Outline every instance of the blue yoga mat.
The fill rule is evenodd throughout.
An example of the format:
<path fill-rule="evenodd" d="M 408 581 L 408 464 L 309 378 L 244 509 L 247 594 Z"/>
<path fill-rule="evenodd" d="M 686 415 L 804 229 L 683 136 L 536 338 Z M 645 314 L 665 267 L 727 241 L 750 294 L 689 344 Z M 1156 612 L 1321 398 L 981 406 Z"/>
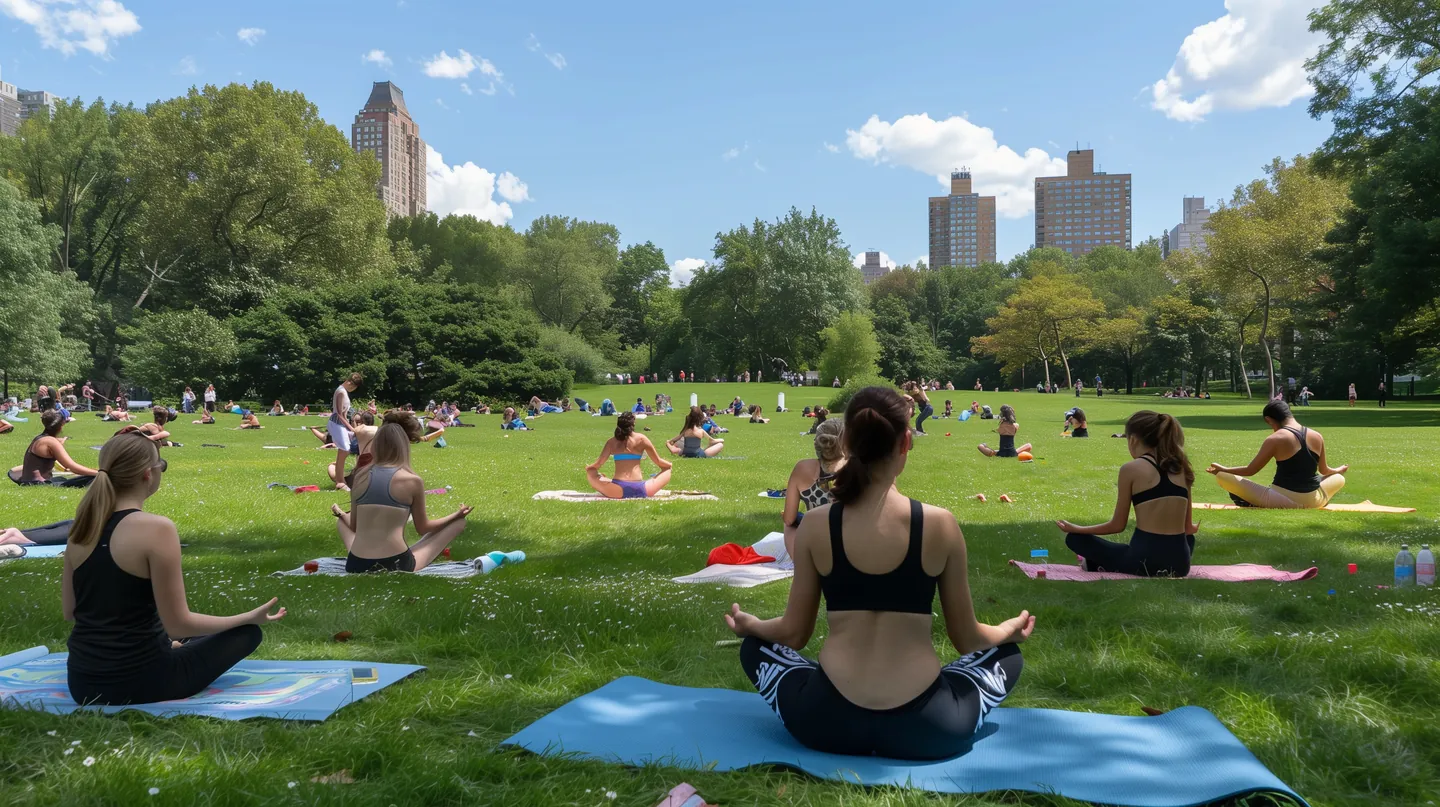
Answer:
<path fill-rule="evenodd" d="M 1278 793 L 1306 803 L 1253 756 L 1209 711 L 1187 706 L 1157 717 L 1130 717 L 1041 709 L 1001 708 L 990 713 L 970 752 L 942 762 L 918 762 L 827 754 L 807 749 L 794 740 L 758 694 L 731 690 L 683 688 L 627 676 L 568 703 L 506 740 L 505 744 L 548 755 L 566 754 L 629 765 L 662 764 L 684 769 L 730 771 L 758 765 L 782 766 L 823 778 L 867 785 L 892 785 L 946 793 L 978 793 L 1009 790 L 1059 794 L 1077 800 L 1133 807 L 1190 807 L 1249 793 Z"/>
<path fill-rule="evenodd" d="M 23 545 L 26 551 L 24 555 L 19 558 L 15 558 L 10 560 L 18 560 L 28 558 L 57 558 L 63 556 L 66 546 L 64 543 L 57 545 Z"/>
<path fill-rule="evenodd" d="M 64 715 L 78 710 L 114 713 L 129 709 L 161 716 L 196 715 L 232 720 L 266 717 L 293 720 L 322 721 L 344 707 L 422 670 L 423 666 L 343 661 L 272 661 L 244 660 L 219 678 L 205 692 L 188 699 L 151 704 L 124 706 L 78 706 L 68 694 L 66 654 L 51 654 L 46 647 L 41 646 L 0 657 L 0 705 L 14 709 L 37 709 Z M 379 681 L 358 684 L 352 680 L 352 670 L 374 668 Z"/>

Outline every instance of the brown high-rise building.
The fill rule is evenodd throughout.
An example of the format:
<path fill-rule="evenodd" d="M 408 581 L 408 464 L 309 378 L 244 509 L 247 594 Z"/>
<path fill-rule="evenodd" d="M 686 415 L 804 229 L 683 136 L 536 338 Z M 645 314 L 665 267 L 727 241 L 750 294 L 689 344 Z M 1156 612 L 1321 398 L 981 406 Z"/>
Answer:
<path fill-rule="evenodd" d="M 357 151 L 373 152 L 381 164 L 383 171 L 377 193 L 391 216 L 414 216 L 427 210 L 426 144 L 420 137 L 419 129 L 406 108 L 402 91 L 390 81 L 374 82 L 369 98 L 352 123 L 352 147 Z"/>
<path fill-rule="evenodd" d="M 1109 245 L 1130 249 L 1132 241 L 1131 218 L 1131 174 L 1109 174 L 1094 171 L 1094 150 L 1086 149 L 1067 152 L 1067 174 L 1062 177 L 1040 177 L 1035 179 L 1035 247 L 1056 247 L 1074 255 L 1087 254 L 1098 246 Z"/>
<path fill-rule="evenodd" d="M 951 188 L 949 196 L 929 197 L 929 267 L 958 266 L 971 267 L 996 260 L 996 198 L 992 196 L 980 196 L 972 191 L 972 174 L 966 169 L 951 173 Z"/>

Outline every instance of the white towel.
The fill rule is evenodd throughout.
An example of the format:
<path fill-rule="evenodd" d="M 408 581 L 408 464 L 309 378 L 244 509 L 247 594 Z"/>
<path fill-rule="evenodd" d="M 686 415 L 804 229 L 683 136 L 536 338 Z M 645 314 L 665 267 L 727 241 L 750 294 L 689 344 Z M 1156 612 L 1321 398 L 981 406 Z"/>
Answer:
<path fill-rule="evenodd" d="M 628 499 L 612 499 L 591 491 L 583 492 L 572 490 L 554 490 L 552 491 L 542 491 L 533 495 L 532 500 L 540 501 L 544 500 L 574 502 L 607 502 L 642 501 L 719 500 L 714 494 L 699 492 L 662 490 L 653 497 Z"/>
<path fill-rule="evenodd" d="M 496 568 L 497 564 L 487 556 L 483 555 L 470 560 L 433 563 L 413 574 L 423 576 L 431 576 L 449 578 L 465 578 L 488 573 Z M 313 560 L 320 566 L 315 573 L 307 572 L 303 566 L 290 570 L 274 572 L 271 576 L 304 576 L 310 574 L 333 576 L 348 575 L 345 558 L 318 558 Z"/>
<path fill-rule="evenodd" d="M 783 532 L 772 532 L 751 546 L 757 554 L 774 557 L 774 562 L 743 565 L 718 564 L 709 566 L 693 574 L 672 578 L 675 583 L 721 583 L 735 587 L 747 588 L 792 577 L 794 572 L 794 562 L 785 551 Z"/>

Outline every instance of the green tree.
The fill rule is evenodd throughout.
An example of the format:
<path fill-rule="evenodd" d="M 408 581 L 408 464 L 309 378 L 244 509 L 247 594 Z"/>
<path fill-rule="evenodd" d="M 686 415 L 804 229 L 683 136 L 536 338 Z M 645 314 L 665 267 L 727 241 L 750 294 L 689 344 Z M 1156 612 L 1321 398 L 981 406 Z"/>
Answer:
<path fill-rule="evenodd" d="M 873 323 L 868 316 L 860 312 L 844 312 L 821 333 L 825 344 L 819 363 L 821 380 L 839 378 L 843 380 L 865 376 L 873 376 L 879 373 L 878 362 L 880 348 Z"/>
<path fill-rule="evenodd" d="M 571 332 L 593 333 L 602 330 L 612 299 L 605 286 L 618 265 L 618 231 L 612 225 L 557 216 L 541 216 L 533 221 L 524 236 L 524 254 L 514 274 L 515 280 L 530 305 L 543 323 Z"/>
<path fill-rule="evenodd" d="M 1092 345 L 1095 325 L 1104 312 L 1104 306 L 1083 286 L 1066 277 L 1042 273 L 1021 282 L 994 317 L 987 320 L 988 334 L 972 339 L 973 348 L 977 353 L 995 356 L 1008 371 L 1014 372 L 1032 360 L 1039 359 L 1044 367 L 1046 385 L 1050 384 L 1050 361 L 1057 358 L 1065 370 L 1067 387 L 1073 385 L 1069 358 L 1075 354 L 1082 353 Z"/>
<path fill-rule="evenodd" d="M 153 312 L 140 317 L 133 325 L 122 327 L 118 333 L 125 343 L 120 352 L 125 374 L 130 381 L 146 388 L 158 399 L 170 396 L 178 397 L 184 386 L 200 386 L 231 377 L 238 352 L 236 337 L 226 324 L 200 310 Z"/>
<path fill-rule="evenodd" d="M 508 282 L 507 272 L 518 264 L 524 252 L 524 238 L 508 226 L 496 225 L 469 215 L 449 215 L 441 218 L 430 211 L 411 217 L 394 217 L 388 224 L 388 235 L 393 243 L 407 242 L 420 258 L 418 276 L 426 279 L 443 276 L 455 282 L 491 287 Z"/>
<path fill-rule="evenodd" d="M 669 288 L 669 269 L 663 250 L 648 241 L 642 244 L 633 244 L 620 253 L 617 267 L 607 280 L 607 288 L 612 298 L 612 326 L 619 336 L 622 344 L 633 346 L 645 346 L 648 360 L 645 371 L 655 370 L 655 340 L 659 331 L 651 329 L 658 324 L 650 312 L 656 293 Z"/>

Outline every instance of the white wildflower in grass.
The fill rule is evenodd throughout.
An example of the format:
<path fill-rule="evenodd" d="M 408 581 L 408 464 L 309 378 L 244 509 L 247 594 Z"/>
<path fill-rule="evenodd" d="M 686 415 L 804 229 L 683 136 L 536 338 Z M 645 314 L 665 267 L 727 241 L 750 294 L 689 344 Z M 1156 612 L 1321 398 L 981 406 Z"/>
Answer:
<path fill-rule="evenodd" d="M 152 796 L 156 796 L 160 793 L 160 789 L 157 787 L 152 787 L 147 790 L 148 795 Z"/>
<path fill-rule="evenodd" d="M 82 764 L 87 767 L 93 766 L 97 759 L 93 756 L 88 756 L 83 760 Z"/>

